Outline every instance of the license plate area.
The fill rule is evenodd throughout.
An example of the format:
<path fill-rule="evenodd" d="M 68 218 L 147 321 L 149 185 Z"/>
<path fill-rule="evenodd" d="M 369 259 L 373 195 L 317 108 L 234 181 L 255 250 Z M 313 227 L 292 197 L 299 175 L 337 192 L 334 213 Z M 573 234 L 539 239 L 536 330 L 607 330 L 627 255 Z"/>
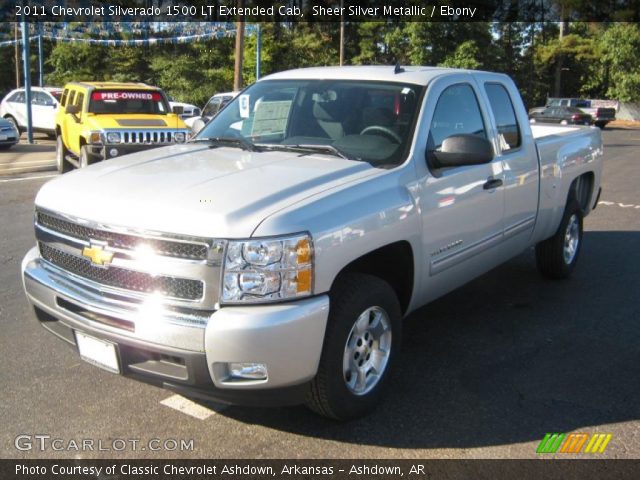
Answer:
<path fill-rule="evenodd" d="M 121 371 L 115 344 L 101 340 L 85 334 L 79 331 L 75 331 L 76 342 L 80 356 L 83 360 L 98 367 L 113 373 L 119 374 Z"/>

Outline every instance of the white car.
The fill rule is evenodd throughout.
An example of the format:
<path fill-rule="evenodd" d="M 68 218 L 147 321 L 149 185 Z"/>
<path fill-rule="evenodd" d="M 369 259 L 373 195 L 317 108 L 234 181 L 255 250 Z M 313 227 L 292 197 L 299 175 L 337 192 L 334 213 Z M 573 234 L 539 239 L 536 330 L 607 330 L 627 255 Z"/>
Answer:
<path fill-rule="evenodd" d="M 201 112 L 200 108 L 192 104 L 181 102 L 177 102 L 170 98 L 169 104 L 173 112 L 174 111 L 174 107 L 178 107 L 182 108 L 182 113 L 179 115 L 181 119 L 185 120 L 193 117 L 200 116 Z"/>
<path fill-rule="evenodd" d="M 211 97 L 202 111 L 201 116 L 194 116 L 185 120 L 185 124 L 191 129 L 194 134 L 196 133 L 227 104 L 241 92 L 238 91 L 219 93 Z"/>
<path fill-rule="evenodd" d="M 48 134 L 50 136 L 55 136 L 55 117 L 56 111 L 59 105 L 59 100 L 63 91 L 61 88 L 49 87 L 31 87 L 32 125 L 34 131 Z M 25 88 L 20 88 L 14 90 L 7 94 L 0 104 L 0 116 L 12 123 L 21 132 L 26 131 L 27 127 L 27 112 L 25 100 Z"/>

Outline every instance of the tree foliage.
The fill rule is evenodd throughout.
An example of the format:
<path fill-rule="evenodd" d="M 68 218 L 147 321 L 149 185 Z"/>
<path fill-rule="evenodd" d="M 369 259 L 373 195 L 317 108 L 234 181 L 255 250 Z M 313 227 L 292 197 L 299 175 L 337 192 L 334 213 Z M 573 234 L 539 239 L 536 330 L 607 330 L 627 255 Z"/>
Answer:
<path fill-rule="evenodd" d="M 640 101 L 640 26 L 629 23 L 570 23 L 568 32 L 560 39 L 556 23 L 404 22 L 387 20 L 345 24 L 345 64 L 434 65 L 505 72 L 514 79 L 528 107 L 540 105 L 552 94 L 555 76 L 560 72 L 562 96 L 606 97 L 623 101 Z M 46 43 L 46 84 L 61 85 L 72 80 L 107 80 L 148 82 L 160 86 L 177 99 L 202 106 L 213 93 L 231 90 L 233 82 L 234 39 L 230 37 L 189 44 L 161 44 L 141 47 L 101 46 L 83 43 Z M 292 68 L 338 64 L 340 23 L 262 23 L 261 75 Z M 243 78 L 245 85 L 256 81 L 256 35 L 247 35 L 245 43 Z M 12 67 L 0 70 L 0 91 L 12 88 L 15 77 L 12 48 L 0 48 L 0 61 Z M 37 75 L 37 63 L 33 61 L 32 74 Z M 563 1 L 566 8 L 571 8 L 571 0 Z"/>

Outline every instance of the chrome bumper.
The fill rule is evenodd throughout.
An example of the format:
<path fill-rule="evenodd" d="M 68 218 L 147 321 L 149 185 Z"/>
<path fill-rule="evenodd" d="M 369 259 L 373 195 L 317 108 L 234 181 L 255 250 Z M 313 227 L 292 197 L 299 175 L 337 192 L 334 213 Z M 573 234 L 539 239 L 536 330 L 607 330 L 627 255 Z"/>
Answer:
<path fill-rule="evenodd" d="M 118 344 L 124 375 L 131 372 L 139 376 L 150 376 L 165 387 L 178 389 L 174 384 L 189 385 L 203 392 L 212 391 L 211 397 L 234 403 L 248 403 L 218 396 L 215 391 L 242 391 L 253 392 L 301 385 L 315 376 L 321 353 L 329 308 L 329 297 L 325 295 L 299 301 L 265 306 L 224 307 L 214 312 L 156 307 L 150 309 L 147 305 L 107 296 L 74 282 L 73 278 L 43 262 L 34 246 L 22 261 L 23 285 L 28 299 L 47 319 L 40 318 L 43 327 L 75 346 L 74 329 Z M 267 364 L 268 376 L 266 380 L 252 381 L 230 379 L 226 367 L 229 362 L 251 362 Z M 160 354 L 183 359 L 173 370 L 158 367 Z M 130 331 L 99 319 L 125 320 L 135 327 Z"/>

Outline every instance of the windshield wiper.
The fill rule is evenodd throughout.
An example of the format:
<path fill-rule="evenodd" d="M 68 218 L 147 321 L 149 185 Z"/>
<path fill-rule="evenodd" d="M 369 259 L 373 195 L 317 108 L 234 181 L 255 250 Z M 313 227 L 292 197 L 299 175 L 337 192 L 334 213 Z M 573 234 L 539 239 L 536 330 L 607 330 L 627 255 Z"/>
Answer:
<path fill-rule="evenodd" d="M 256 152 L 261 152 L 263 149 L 242 137 L 208 137 L 206 138 L 197 138 L 190 141 L 195 142 L 200 142 L 209 143 L 209 147 L 214 148 L 226 146 L 237 147 L 247 151 Z"/>
<path fill-rule="evenodd" d="M 263 149 L 268 150 L 298 151 L 305 153 L 318 152 L 330 154 L 349 160 L 361 160 L 360 158 L 350 155 L 339 148 L 328 144 L 290 144 L 292 145 L 284 144 L 259 144 L 258 146 Z"/>

